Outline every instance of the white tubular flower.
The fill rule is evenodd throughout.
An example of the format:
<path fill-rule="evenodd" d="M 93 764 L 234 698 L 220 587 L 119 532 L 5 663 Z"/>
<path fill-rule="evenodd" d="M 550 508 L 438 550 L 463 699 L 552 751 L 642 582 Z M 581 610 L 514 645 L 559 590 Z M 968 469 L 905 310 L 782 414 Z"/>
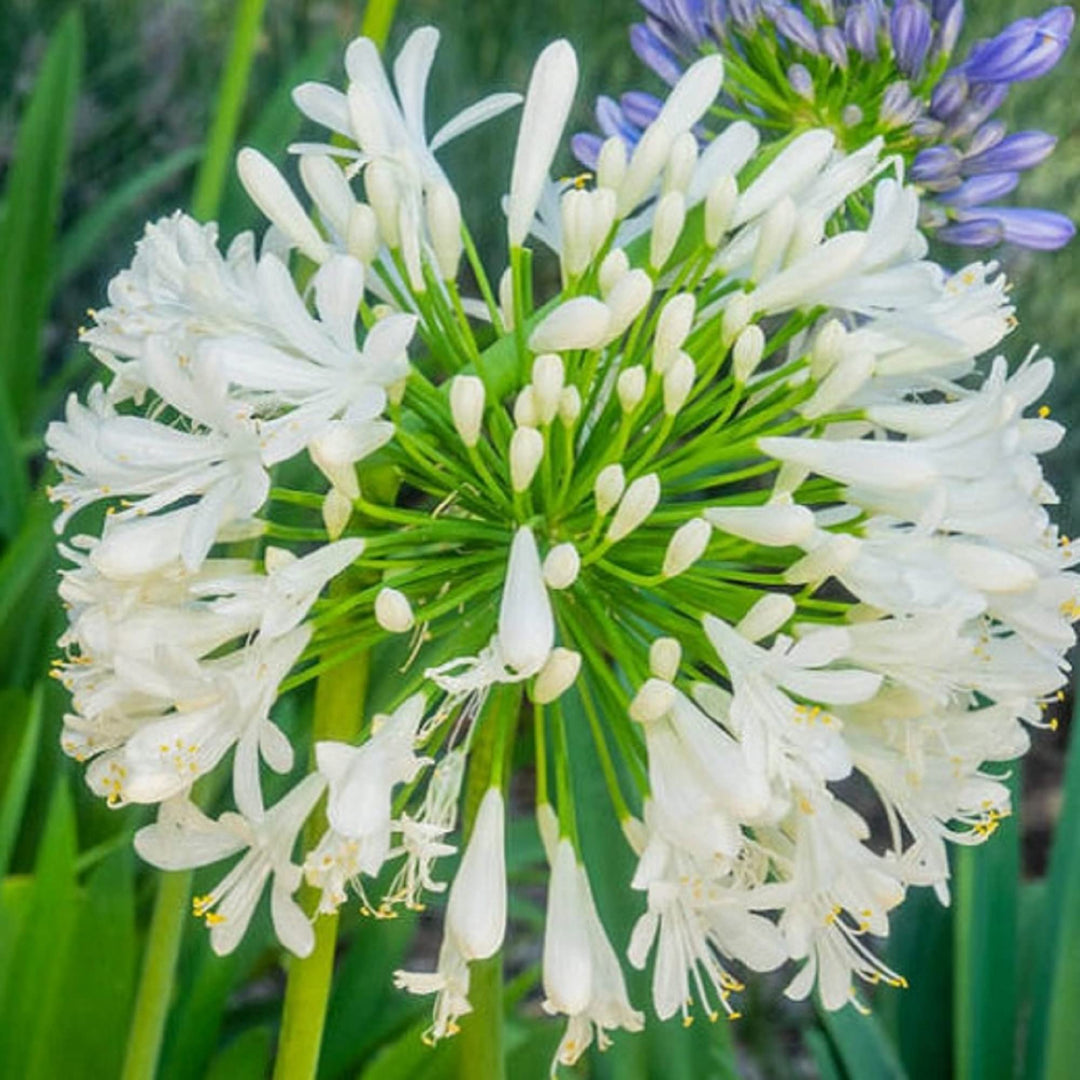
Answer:
<path fill-rule="evenodd" d="M 657 206 L 655 221 L 651 237 L 649 260 L 650 267 L 656 271 L 662 270 L 671 256 L 682 232 L 686 216 L 686 207 L 685 198 L 681 191 L 668 191 L 662 196 Z"/>
<path fill-rule="evenodd" d="M 578 69 L 576 55 L 567 41 L 559 40 L 549 45 L 540 55 L 533 69 L 523 108 L 512 172 L 507 212 L 510 247 L 520 247 L 529 233 L 545 182 L 561 138 L 577 87 Z"/>
<path fill-rule="evenodd" d="M 633 480 L 622 496 L 607 531 L 606 538 L 608 542 L 614 544 L 626 537 L 643 523 L 655 509 L 660 497 L 660 483 L 657 475 L 653 473 Z"/>
<path fill-rule="evenodd" d="M 252 820 L 227 812 L 215 823 L 184 798 L 163 806 L 156 824 L 140 829 L 135 838 L 135 848 L 143 859 L 164 870 L 190 869 L 211 864 L 247 848 L 246 854 L 210 893 L 193 899 L 195 915 L 203 917 L 210 928 L 210 945 L 219 956 L 232 952 L 241 941 L 267 880 L 271 878 L 271 915 L 275 931 L 281 943 L 298 957 L 308 956 L 314 947 L 314 934 L 309 920 L 292 896 L 301 883 L 301 868 L 291 861 L 298 834 L 323 790 L 323 777 L 314 774 L 307 776 L 262 817 Z"/>
<path fill-rule="evenodd" d="M 679 350 L 663 375 L 663 390 L 664 412 L 670 417 L 678 413 L 686 402 L 693 387 L 696 376 L 694 361 L 685 353 Z"/>
<path fill-rule="evenodd" d="M 681 349 L 691 330 L 696 310 L 696 301 L 692 293 L 680 293 L 668 300 L 661 309 L 657 324 L 652 362 L 654 370 L 661 374 L 666 371 Z"/>
<path fill-rule="evenodd" d="M 522 678 L 536 674 L 544 665 L 554 644 L 554 619 L 533 532 L 524 526 L 514 534 L 499 614 L 497 640 L 503 661 Z"/>
<path fill-rule="evenodd" d="M 447 184 L 438 184 L 427 191 L 426 200 L 427 222 L 439 271 L 444 280 L 452 281 L 456 278 L 463 249 L 461 234 L 462 219 L 459 201 L 453 189 Z"/>
<path fill-rule="evenodd" d="M 564 365 L 560 356 L 553 354 L 542 354 L 535 359 L 532 370 L 532 387 L 538 419 L 543 424 L 551 423 L 557 414 L 564 384 Z"/>
<path fill-rule="evenodd" d="M 556 1052 L 553 1071 L 558 1064 L 573 1066 L 596 1037 L 599 1050 L 605 1050 L 612 1042 L 606 1031 L 618 1027 L 635 1033 L 643 1027 L 644 1017 L 630 1005 L 620 966 L 597 913 L 585 871 L 578 861 L 571 843 L 565 838 L 559 841 L 554 857 L 550 884 L 543 956 L 544 1009 L 551 1014 L 562 1013 L 568 1017 L 567 1028 Z"/>
<path fill-rule="evenodd" d="M 616 385 L 616 389 L 622 410 L 626 413 L 632 413 L 645 395 L 647 378 L 644 366 L 636 365 L 620 372 Z"/>

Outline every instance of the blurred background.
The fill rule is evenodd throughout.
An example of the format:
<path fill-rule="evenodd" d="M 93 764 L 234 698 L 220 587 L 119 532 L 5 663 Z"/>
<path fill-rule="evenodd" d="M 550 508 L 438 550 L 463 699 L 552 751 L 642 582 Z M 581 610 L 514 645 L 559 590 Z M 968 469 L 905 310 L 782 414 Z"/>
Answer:
<path fill-rule="evenodd" d="M 158 874 L 136 864 L 129 837 L 147 818 L 137 807 L 112 813 L 85 791 L 79 768 L 60 754 L 57 739 L 65 694 L 46 676 L 64 620 L 55 600 L 56 570 L 40 435 L 67 395 L 93 380 L 93 361 L 75 338 L 87 308 L 103 302 L 107 282 L 129 259 L 143 222 L 181 207 L 220 221 L 224 238 L 260 222 L 229 171 L 203 167 L 208 156 L 231 162 L 232 131 L 211 127 L 214 116 L 235 114 L 238 142 L 257 146 L 279 161 L 303 128 L 287 94 L 304 78 L 341 79 L 341 55 L 364 18 L 364 4 L 315 0 L 66 0 L 0 0 L 0 838 L 0 1076 L 99 1079 L 120 1076 Z M 952 908 L 915 893 L 901 911 L 886 950 L 911 989 L 879 993 L 868 1019 L 850 1009 L 828 1018 L 782 997 L 783 980 L 753 980 L 736 1024 L 659 1025 L 583 1062 L 580 1075 L 619 1077 L 963 1077 L 1062 1076 L 1080 998 L 1080 764 L 1065 776 L 1068 723 L 1038 735 L 1021 778 L 1020 810 L 985 849 L 961 853 Z M 575 128 L 590 126 L 589 104 L 598 92 L 659 88 L 627 47 L 627 30 L 640 8 L 627 0 L 401 0 L 390 35 L 391 54 L 412 28 L 431 21 L 444 32 L 429 98 L 431 131 L 452 111 L 494 89 L 522 89 L 538 48 L 556 36 L 567 36 L 579 52 L 583 77 Z M 429 916 L 376 923 L 345 915 L 320 1076 L 368 1078 L 466 1076 L 453 1041 L 433 1052 L 420 1043 L 430 1003 L 392 990 L 390 973 L 406 960 L 432 958 L 438 926 Z M 158 1076 L 170 1079 L 268 1076 L 285 977 L 264 915 L 236 954 L 218 960 L 194 919 L 185 929 Z M 1007 344 L 1015 361 L 1037 343 L 1059 362 L 1052 412 L 1074 430 L 1050 464 L 1067 533 L 1080 526 L 1080 244 L 1055 254 L 997 251 L 1014 283 L 1021 324 Z M 517 943 L 508 948 L 508 1076 L 545 1077 L 562 1024 L 542 1019 L 536 978 L 543 909 L 539 842 L 526 821 L 512 841 Z M 1007 109 L 1012 127 L 1042 127 L 1061 139 L 1054 156 L 1023 183 L 1024 200 L 1080 217 L 1080 79 L 1076 47 L 1049 78 L 1015 92 Z M 502 265 L 499 197 L 506 187 L 516 120 L 507 116 L 452 145 L 444 159 L 491 266 Z M 626 889 L 630 866 L 621 841 L 593 833 L 589 869 L 604 914 L 629 932 L 639 900 Z M 981 0 L 969 17 L 968 40 L 1045 6 L 1033 0 Z M 250 72 L 226 64 L 235 34 L 250 41 Z M 1060 825 L 1065 788 L 1076 789 L 1068 821 Z M 640 1005 L 648 981 L 636 978 L 631 991 Z M 302 698 L 282 705 L 302 717 Z"/>

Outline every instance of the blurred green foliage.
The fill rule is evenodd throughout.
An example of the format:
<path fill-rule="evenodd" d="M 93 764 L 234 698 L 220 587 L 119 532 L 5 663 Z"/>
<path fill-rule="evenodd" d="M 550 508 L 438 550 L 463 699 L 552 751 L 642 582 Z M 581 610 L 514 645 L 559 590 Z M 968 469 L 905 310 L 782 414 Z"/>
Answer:
<path fill-rule="evenodd" d="M 0 1076 L 109 1078 L 120 1074 L 156 879 L 133 858 L 129 836 L 147 815 L 134 807 L 115 814 L 88 797 L 78 771 L 56 746 L 64 695 L 46 677 L 63 619 L 54 598 L 55 571 L 39 436 L 67 393 L 90 380 L 93 364 L 74 336 L 85 307 L 102 299 L 108 279 L 127 262 L 143 221 L 189 203 L 214 110 L 235 7 L 220 0 L 0 0 L 0 541 L 0 1042 Z M 590 1056 L 582 1074 L 610 1078 L 764 1076 L 972 1078 L 1068 1076 L 1080 999 L 1080 755 L 1072 754 L 1059 832 L 1045 881 L 1019 882 L 1023 816 L 991 844 L 958 860 L 954 908 L 945 910 L 930 895 L 913 895 L 898 917 L 888 953 L 912 989 L 880 995 L 872 1018 L 847 1011 L 825 1019 L 785 1001 L 775 980 L 758 980 L 747 990 L 743 1020 L 733 1026 L 651 1024 L 643 1038 L 619 1038 L 610 1054 Z M 434 125 L 457 106 L 496 88 L 522 87 L 537 48 L 555 36 L 568 36 L 580 53 L 583 77 L 576 127 L 590 126 L 589 103 L 597 93 L 655 86 L 626 46 L 626 28 L 639 12 L 634 0 L 401 0 L 390 51 L 415 26 L 432 21 L 444 31 L 430 103 Z M 437 926 L 428 916 L 378 924 L 352 913 L 345 918 L 320 1074 L 326 1077 L 437 1077 L 458 1072 L 454 1041 L 433 1052 L 421 1044 L 428 1004 L 389 990 L 394 968 L 434 953 Z M 266 1076 L 272 1056 L 284 982 L 265 916 L 234 955 L 216 959 L 199 931 L 184 936 L 159 1076 L 167 1079 Z M 240 138 L 279 158 L 302 129 L 288 90 L 304 78 L 338 78 L 342 47 L 359 25 L 363 5 L 315 0 L 268 0 L 240 119 Z M 1080 243 L 1058 254 L 997 253 L 1013 279 L 1021 323 L 1008 345 L 1015 360 L 1037 342 L 1060 360 L 1053 409 L 1074 431 L 1052 465 L 1070 532 L 1080 527 L 1080 348 Z M 513 916 L 532 945 L 510 944 L 508 1075 L 545 1077 L 560 1026 L 541 1019 L 535 978 L 542 902 L 539 838 L 527 820 L 512 835 Z M 1007 113 L 1014 126 L 1047 128 L 1061 139 L 1053 159 L 1024 182 L 1023 198 L 1080 216 L 1080 131 L 1074 50 L 1051 78 L 1015 93 Z M 498 198 L 506 186 L 514 119 L 504 118 L 450 148 L 445 161 L 493 265 L 502 258 Z M 597 828 L 586 835 L 586 854 L 604 919 L 627 935 L 640 902 L 625 886 L 630 870 L 625 844 Z M 1044 6 L 1029 0 L 983 0 L 970 17 L 969 35 Z M 220 205 L 223 236 L 257 224 L 256 215 L 231 177 Z M 284 726 L 299 730 L 307 699 L 284 702 Z M 574 779 L 586 801 L 598 771 L 584 766 Z M 638 1002 L 647 996 L 648 979 L 639 975 L 631 985 Z M 573 756 L 587 766 L 587 738 Z"/>

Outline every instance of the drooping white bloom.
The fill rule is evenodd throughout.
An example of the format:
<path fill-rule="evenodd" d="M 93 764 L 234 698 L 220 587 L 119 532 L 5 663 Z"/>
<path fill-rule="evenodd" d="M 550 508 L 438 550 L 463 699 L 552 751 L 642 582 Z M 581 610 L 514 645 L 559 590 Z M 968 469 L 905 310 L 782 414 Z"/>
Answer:
<path fill-rule="evenodd" d="M 283 945 L 298 956 L 307 956 L 314 948 L 314 933 L 308 918 L 292 896 L 301 883 L 301 868 L 291 861 L 298 834 L 324 788 L 323 777 L 311 773 L 262 816 L 254 819 L 227 812 L 214 822 L 184 798 L 163 804 L 157 823 L 140 829 L 135 838 L 135 848 L 145 860 L 164 870 L 190 869 L 213 863 L 246 849 L 246 854 L 210 893 L 194 899 L 195 914 L 205 919 L 210 929 L 211 948 L 219 955 L 229 954 L 240 943 L 267 880 L 271 878 L 271 914 L 276 934 Z"/>

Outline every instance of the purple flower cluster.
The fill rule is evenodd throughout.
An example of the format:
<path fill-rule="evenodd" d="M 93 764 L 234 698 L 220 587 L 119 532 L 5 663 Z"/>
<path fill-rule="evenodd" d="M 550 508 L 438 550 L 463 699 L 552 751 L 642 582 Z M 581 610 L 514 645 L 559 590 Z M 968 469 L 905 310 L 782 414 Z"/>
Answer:
<path fill-rule="evenodd" d="M 630 29 L 631 45 L 639 57 L 666 82 L 674 84 L 689 60 L 718 49 L 729 59 L 733 77 L 725 107 L 754 119 L 796 123 L 803 103 L 813 103 L 818 85 L 839 70 L 850 74 L 851 100 L 838 111 L 837 123 L 870 134 L 885 133 L 911 163 L 911 175 L 927 192 L 924 224 L 945 241 L 982 248 L 1004 241 L 1039 250 L 1060 249 L 1076 231 L 1067 217 L 1045 209 L 994 205 L 1017 187 L 1022 173 L 1044 161 L 1057 141 L 1042 131 L 1010 133 L 995 116 L 1013 84 L 1037 79 L 1056 66 L 1068 46 L 1075 16 L 1067 5 L 1052 8 L 1039 17 L 1016 20 L 995 37 L 977 42 L 961 62 L 950 64 L 964 21 L 964 0 L 806 0 L 798 5 L 780 0 L 640 0 L 646 20 Z M 659 99 L 636 90 L 616 100 L 601 96 L 595 109 L 600 135 L 582 132 L 574 140 L 575 155 L 588 167 L 594 163 L 603 137 L 619 136 L 632 146 L 658 110 Z M 739 66 L 753 66 L 755 42 L 767 36 L 786 75 L 785 84 L 771 97 L 753 93 L 753 82 L 738 79 Z M 865 85 L 882 87 L 873 102 L 859 97 L 861 73 Z M 789 115 L 777 111 L 776 99 L 793 101 Z M 890 65 L 892 78 L 881 79 L 882 65 Z M 766 71 L 755 70 L 756 78 L 769 77 Z"/>

